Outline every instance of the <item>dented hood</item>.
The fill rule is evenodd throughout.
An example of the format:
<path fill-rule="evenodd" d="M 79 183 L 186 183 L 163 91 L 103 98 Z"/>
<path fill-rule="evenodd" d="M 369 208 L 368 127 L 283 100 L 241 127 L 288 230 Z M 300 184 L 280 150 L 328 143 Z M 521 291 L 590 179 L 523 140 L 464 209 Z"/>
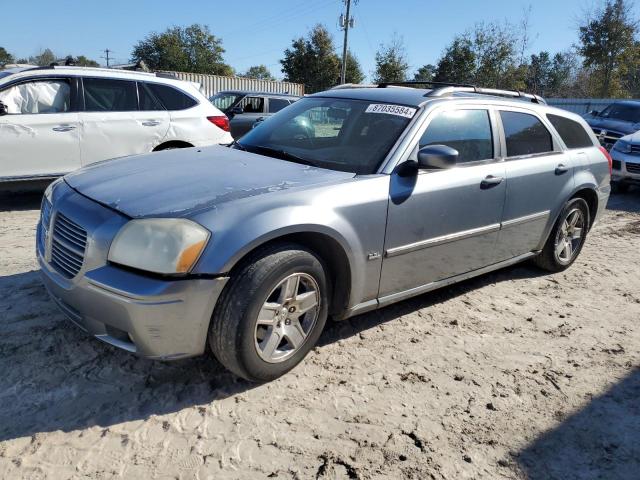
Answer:
<path fill-rule="evenodd" d="M 64 177 L 67 184 L 80 193 L 131 217 L 162 216 L 188 216 L 227 202 L 284 190 L 344 180 L 354 177 L 354 174 L 312 167 L 220 146 L 172 150 L 106 161 L 79 170 Z"/>

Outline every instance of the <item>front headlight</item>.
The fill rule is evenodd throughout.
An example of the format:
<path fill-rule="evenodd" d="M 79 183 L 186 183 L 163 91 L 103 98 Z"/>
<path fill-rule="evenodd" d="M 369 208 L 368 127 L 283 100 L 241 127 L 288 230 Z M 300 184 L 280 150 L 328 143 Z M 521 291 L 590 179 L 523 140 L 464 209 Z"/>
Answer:
<path fill-rule="evenodd" d="M 614 144 L 613 149 L 619 151 L 623 153 L 631 153 L 631 143 L 628 142 L 623 140 L 619 140 Z"/>
<path fill-rule="evenodd" d="M 49 184 L 46 189 L 44 193 L 44 196 L 49 203 L 52 203 L 52 194 L 55 187 L 55 186 L 63 181 L 62 177 L 60 177 Z"/>
<path fill-rule="evenodd" d="M 182 219 L 157 218 L 132 220 L 123 226 L 116 236 L 109 250 L 108 259 L 112 262 L 150 272 L 165 274 L 187 273 L 192 269 L 209 240 L 210 234 L 208 230 L 193 221 Z"/>

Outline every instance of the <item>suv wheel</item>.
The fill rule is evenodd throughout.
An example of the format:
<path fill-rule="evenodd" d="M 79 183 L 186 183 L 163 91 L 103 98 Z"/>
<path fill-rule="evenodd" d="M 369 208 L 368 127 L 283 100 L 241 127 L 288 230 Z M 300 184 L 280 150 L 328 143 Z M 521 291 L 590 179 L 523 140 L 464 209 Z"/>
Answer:
<path fill-rule="evenodd" d="M 209 344 L 216 358 L 228 369 L 247 380 L 259 382 L 272 380 L 284 374 L 301 362 L 317 341 L 326 322 L 328 312 L 329 286 L 322 262 L 315 254 L 298 245 L 289 244 L 273 246 L 259 253 L 234 272 L 220 299 L 213 316 L 209 331 Z"/>
<path fill-rule="evenodd" d="M 581 198 L 574 198 L 567 203 L 553 228 L 541 253 L 533 260 L 539 267 L 552 272 L 562 271 L 569 267 L 579 255 L 584 243 L 590 223 L 589 209 L 585 200 Z"/>

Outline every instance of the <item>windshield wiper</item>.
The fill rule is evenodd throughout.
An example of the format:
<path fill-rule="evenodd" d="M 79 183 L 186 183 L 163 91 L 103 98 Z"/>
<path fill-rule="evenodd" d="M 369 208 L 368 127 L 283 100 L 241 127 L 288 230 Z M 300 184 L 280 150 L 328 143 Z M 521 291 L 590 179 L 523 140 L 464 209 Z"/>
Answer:
<path fill-rule="evenodd" d="M 279 149 L 267 146 L 253 146 L 251 147 L 262 152 L 270 156 L 275 156 L 277 158 L 311 166 L 318 167 L 318 165 L 311 161 L 281 149 Z"/>

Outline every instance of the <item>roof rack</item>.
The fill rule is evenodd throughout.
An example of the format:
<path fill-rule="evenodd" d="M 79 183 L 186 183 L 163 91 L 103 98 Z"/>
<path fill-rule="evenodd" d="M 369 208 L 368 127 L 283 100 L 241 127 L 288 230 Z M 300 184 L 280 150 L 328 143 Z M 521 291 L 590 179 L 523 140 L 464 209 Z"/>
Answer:
<path fill-rule="evenodd" d="M 546 101 L 541 97 L 537 95 L 516 91 L 497 89 L 481 88 L 471 84 L 467 84 L 448 82 L 418 81 L 408 81 L 404 82 L 383 82 L 378 85 L 379 88 L 385 88 L 389 86 L 406 86 L 425 85 L 435 87 L 423 96 L 428 97 L 445 97 L 457 93 L 471 93 L 483 95 L 499 96 L 524 100 L 540 104 L 546 104 Z"/>

